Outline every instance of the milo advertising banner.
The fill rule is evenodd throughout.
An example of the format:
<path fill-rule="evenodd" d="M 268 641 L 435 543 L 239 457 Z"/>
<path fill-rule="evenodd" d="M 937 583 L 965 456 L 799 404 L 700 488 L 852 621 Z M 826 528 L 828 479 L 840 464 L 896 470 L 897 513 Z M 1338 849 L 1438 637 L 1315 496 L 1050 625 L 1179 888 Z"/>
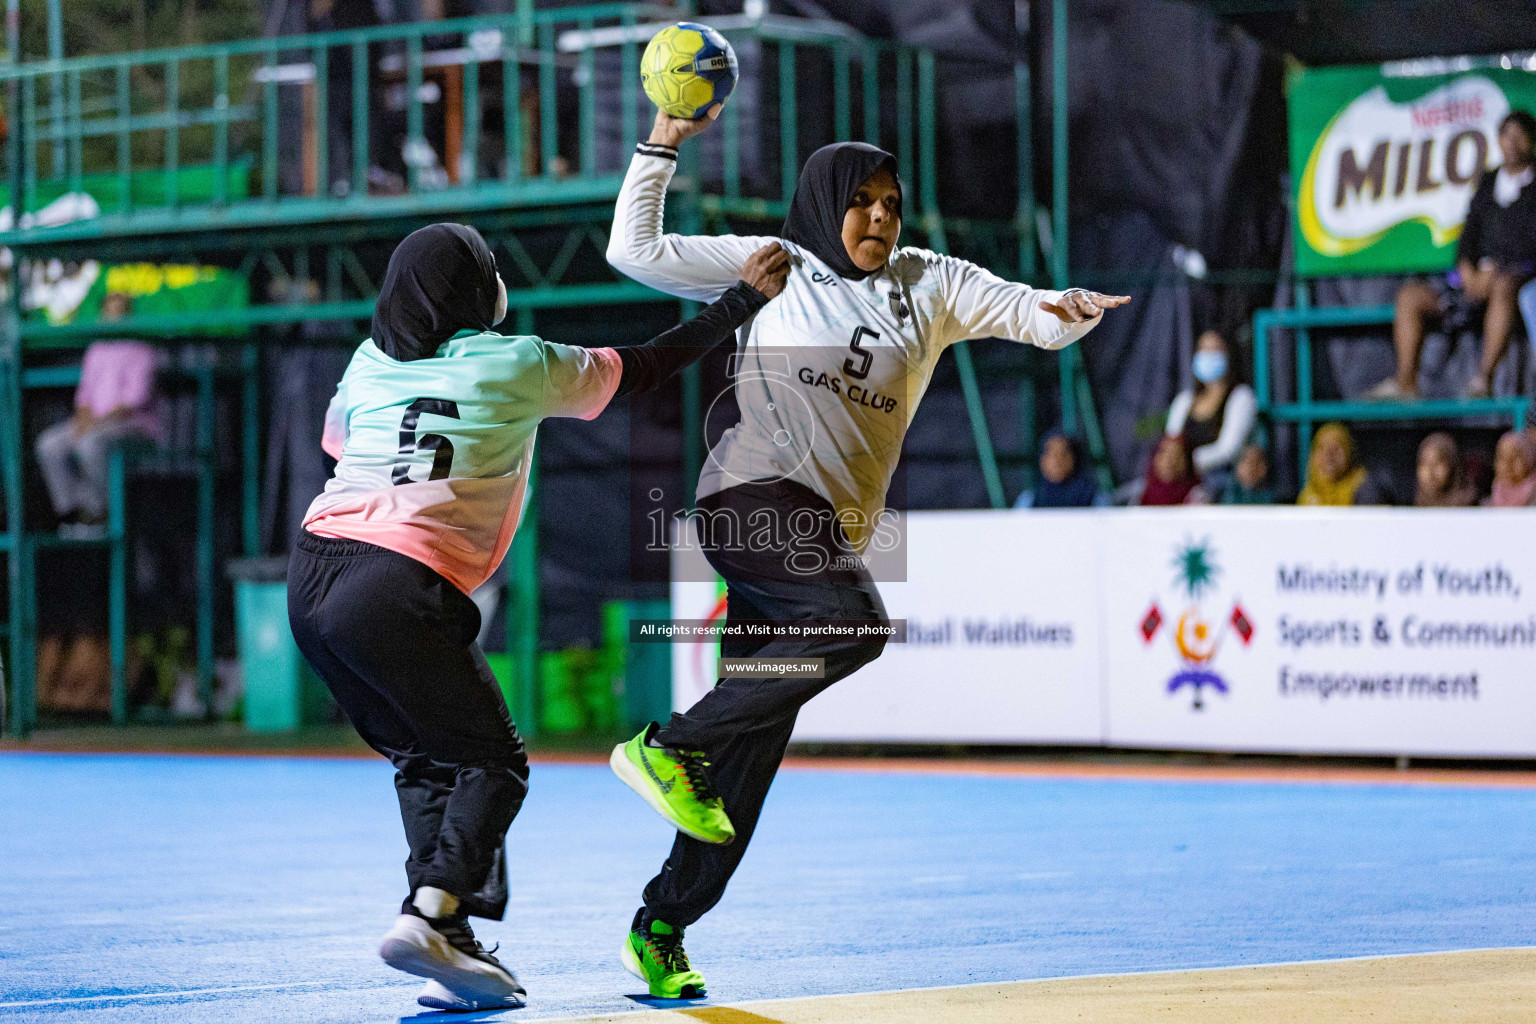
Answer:
<path fill-rule="evenodd" d="M 1536 61 L 1494 57 L 1372 66 L 1304 69 L 1291 75 L 1288 84 L 1291 172 L 1295 188 L 1296 270 L 1302 276 L 1435 271 L 1451 267 L 1470 198 L 1482 171 L 1499 164 L 1498 124 L 1513 107 L 1536 111 Z"/>
<path fill-rule="evenodd" d="M 52 259 L 26 261 L 23 266 L 22 303 L 26 315 L 55 325 L 95 321 L 108 292 L 128 295 L 138 315 L 164 315 L 246 307 L 250 302 L 247 276 L 229 269 L 205 265 L 136 263 L 111 265 L 90 259 L 68 262 Z M 63 182 L 39 182 L 35 208 L 21 215 L 21 225 L 56 226 L 117 212 L 121 200 L 115 175 L 86 175 L 79 191 L 67 191 Z M 209 202 L 214 193 L 214 170 L 209 166 L 182 167 L 175 176 L 177 196 L 186 203 Z M 164 204 L 171 177 L 163 172 L 141 172 L 133 175 L 131 200 L 140 205 Z M 243 162 L 230 167 L 224 193 L 232 200 L 248 196 L 249 167 Z M 0 184 L 0 227 L 10 227 L 13 217 L 8 189 Z M 223 333 L 201 329 L 198 333 Z"/>

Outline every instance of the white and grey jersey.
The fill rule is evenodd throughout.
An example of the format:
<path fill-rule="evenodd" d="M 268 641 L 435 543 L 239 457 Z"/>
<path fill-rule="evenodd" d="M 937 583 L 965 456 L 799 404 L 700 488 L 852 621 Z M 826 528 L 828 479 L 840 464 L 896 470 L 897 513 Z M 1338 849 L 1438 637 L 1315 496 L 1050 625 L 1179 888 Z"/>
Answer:
<path fill-rule="evenodd" d="M 732 372 L 741 419 L 711 447 L 696 490 L 701 497 L 740 483 L 791 478 L 826 498 L 838 511 L 852 540 L 861 546 L 883 503 L 912 417 L 945 347 L 966 338 L 1002 337 L 1058 350 L 1090 331 L 1098 320 L 1068 326 L 1038 304 L 1058 301 L 1063 293 L 1009 282 L 969 262 L 918 248 L 899 248 L 885 267 L 861 281 L 843 279 L 804 248 L 783 242 L 794 260 L 785 290 L 741 329 Z M 681 298 L 710 303 L 735 282 L 747 257 L 778 238 L 759 236 L 684 236 L 662 233 L 663 200 L 676 163 L 666 148 L 644 145 L 631 162 L 617 206 L 606 258 L 632 279 Z"/>

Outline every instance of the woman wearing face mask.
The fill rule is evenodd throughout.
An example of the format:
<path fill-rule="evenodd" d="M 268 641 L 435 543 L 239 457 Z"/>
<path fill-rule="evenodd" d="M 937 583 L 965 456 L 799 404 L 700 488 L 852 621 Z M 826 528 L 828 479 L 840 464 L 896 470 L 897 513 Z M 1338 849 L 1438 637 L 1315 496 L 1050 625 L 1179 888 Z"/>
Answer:
<path fill-rule="evenodd" d="M 887 621 L 877 588 L 859 556 L 882 526 L 884 500 L 912 414 L 945 347 L 964 338 L 1004 337 L 1055 350 L 1073 342 L 1096 324 L 1104 310 L 1129 300 L 1080 290 L 1043 291 L 1003 280 L 963 260 L 898 245 L 903 193 L 891 154 L 864 143 L 841 143 L 816 150 L 803 169 L 781 233 L 794 264 L 783 297 L 742 331 L 735 368 L 741 420 L 714 444 L 697 485 L 698 505 L 715 523 L 818 525 L 796 548 L 825 556 L 796 558 L 784 545 L 750 551 L 706 538 L 705 555 L 728 584 L 728 624 L 750 620 L 798 623 Z M 648 886 L 621 955 L 657 998 L 701 995 L 705 984 L 682 950 L 682 932 L 718 902 L 746 847 L 803 703 L 881 654 L 884 636 L 861 638 L 723 642 L 724 656 L 823 658 L 822 679 L 725 678 L 697 704 L 614 751 L 614 770 L 680 831 L 671 854 Z M 660 114 L 631 164 L 616 209 L 607 258 L 615 268 L 643 283 L 680 297 L 708 301 L 734 280 L 743 258 L 768 238 L 678 236 L 662 232 L 663 209 L 679 143 L 707 127 L 719 109 L 696 122 Z"/>
<path fill-rule="evenodd" d="M 436 224 L 413 233 L 392 254 L 376 306 L 370 339 L 358 346 L 331 405 L 322 446 L 339 461 L 334 477 L 310 507 L 288 571 L 289 613 L 296 642 L 365 741 L 396 766 L 396 790 L 410 851 L 406 866 L 409 888 L 400 915 L 379 949 L 390 966 L 430 979 L 418 1001 L 433 1008 L 463 1010 L 522 1005 L 524 993 L 515 976 L 477 942 L 466 917 L 501 918 L 508 898 L 503 838 L 526 793 L 528 770 L 522 743 L 475 639 L 481 616 L 468 595 L 501 563 L 517 525 L 538 425 L 546 417 L 594 418 L 615 395 L 650 390 L 731 334 L 783 288 L 787 256 L 773 245 L 748 255 L 731 285 L 694 319 L 639 347 L 583 349 L 489 331 L 506 316 L 507 296 L 490 251 L 478 233 L 464 225 Z"/>
<path fill-rule="evenodd" d="M 1253 428 L 1256 415 L 1256 400 L 1252 389 L 1236 379 L 1228 344 L 1222 335 L 1214 331 L 1206 331 L 1199 337 L 1192 363 L 1195 386 L 1178 394 L 1169 408 L 1166 435 L 1182 437 L 1191 454 L 1196 470 L 1216 491 L 1220 491 Z"/>

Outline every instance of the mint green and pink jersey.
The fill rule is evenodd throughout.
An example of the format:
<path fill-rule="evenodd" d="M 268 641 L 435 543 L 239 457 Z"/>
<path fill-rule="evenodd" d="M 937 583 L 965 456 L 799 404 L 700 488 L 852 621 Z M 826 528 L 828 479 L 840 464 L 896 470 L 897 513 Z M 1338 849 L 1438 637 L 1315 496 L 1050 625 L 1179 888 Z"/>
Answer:
<path fill-rule="evenodd" d="M 364 541 L 421 561 L 467 594 L 486 580 L 503 560 L 519 520 L 539 422 L 548 417 L 595 418 L 613 397 L 621 376 L 621 359 L 613 349 L 565 346 L 534 337 L 461 332 L 429 358 L 399 363 L 368 341 L 358 346 L 328 410 L 322 447 L 339 461 L 335 475 L 307 511 L 303 528 L 318 536 Z"/>

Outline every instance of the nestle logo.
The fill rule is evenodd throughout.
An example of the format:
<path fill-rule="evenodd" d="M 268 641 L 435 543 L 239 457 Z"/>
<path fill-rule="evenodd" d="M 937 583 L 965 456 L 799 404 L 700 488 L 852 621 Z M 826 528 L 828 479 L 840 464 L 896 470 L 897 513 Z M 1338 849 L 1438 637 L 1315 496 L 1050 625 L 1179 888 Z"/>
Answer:
<path fill-rule="evenodd" d="M 1481 121 L 1484 116 L 1484 105 L 1481 97 L 1473 97 L 1465 99 L 1453 98 L 1440 102 L 1411 108 L 1412 121 L 1415 127 L 1423 129 L 1432 129 Z"/>

